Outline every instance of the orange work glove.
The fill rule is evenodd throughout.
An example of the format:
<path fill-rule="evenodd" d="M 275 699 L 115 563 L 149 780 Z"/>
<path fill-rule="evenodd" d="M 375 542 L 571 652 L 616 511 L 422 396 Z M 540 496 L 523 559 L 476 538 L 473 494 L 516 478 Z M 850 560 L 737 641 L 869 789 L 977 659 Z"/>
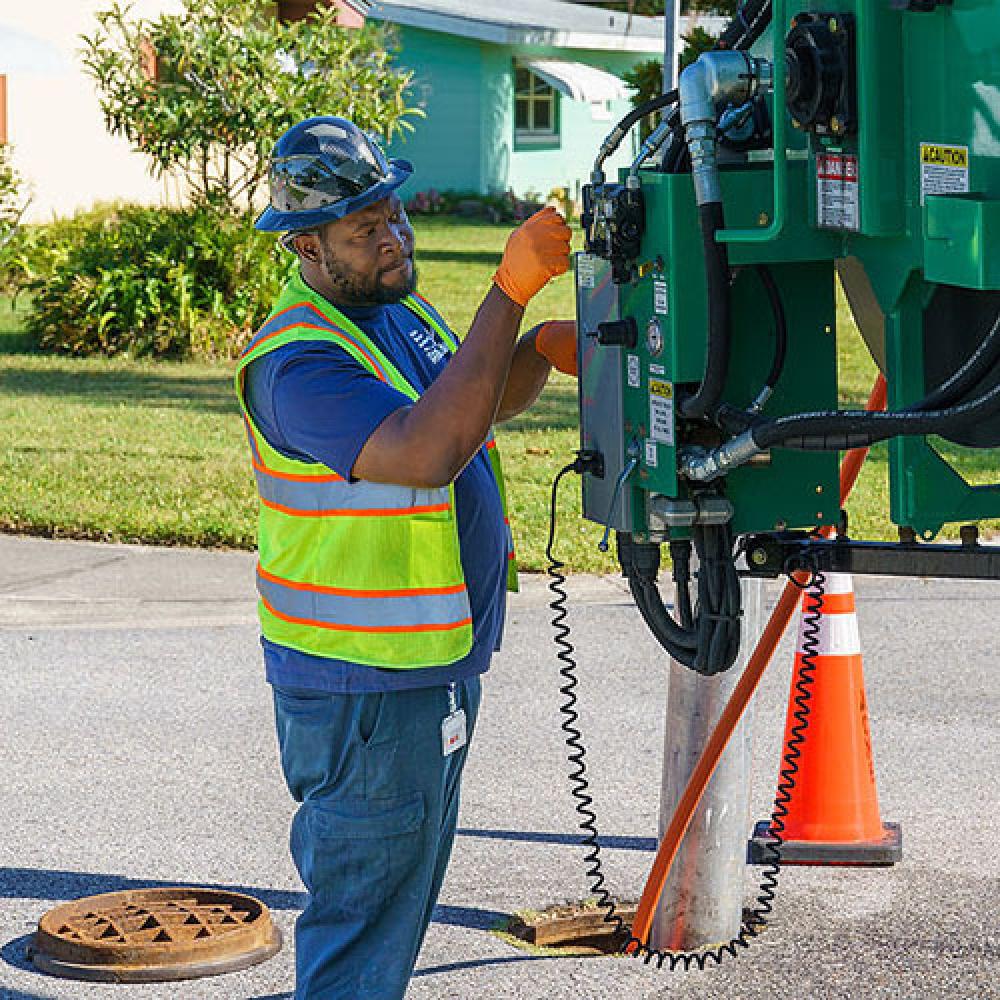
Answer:
<path fill-rule="evenodd" d="M 577 353 L 577 332 L 576 321 L 549 321 L 536 326 L 535 339 L 535 349 L 561 372 L 574 376 L 578 376 Z"/>
<path fill-rule="evenodd" d="M 565 273 L 569 268 L 571 231 L 560 214 L 550 205 L 533 215 L 512 232 L 508 238 L 501 263 L 493 278 L 496 285 L 513 301 L 522 307 L 555 276 Z"/>

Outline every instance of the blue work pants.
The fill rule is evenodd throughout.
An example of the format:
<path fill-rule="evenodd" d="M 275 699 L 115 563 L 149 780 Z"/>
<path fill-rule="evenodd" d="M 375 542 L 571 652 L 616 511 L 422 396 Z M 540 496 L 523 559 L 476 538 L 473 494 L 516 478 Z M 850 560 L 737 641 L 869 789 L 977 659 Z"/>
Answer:
<path fill-rule="evenodd" d="M 294 862 L 309 893 L 308 903 L 296 922 L 296 1000 L 402 1000 L 447 868 L 456 826 L 461 776 L 469 746 L 443 756 L 441 725 L 449 710 L 448 686 L 389 692 L 345 695 L 274 686 L 274 701 L 283 772 L 292 795 L 301 804 L 292 822 L 290 842 Z M 457 704 L 466 712 L 469 739 L 479 710 L 480 682 L 478 677 L 456 683 Z"/>

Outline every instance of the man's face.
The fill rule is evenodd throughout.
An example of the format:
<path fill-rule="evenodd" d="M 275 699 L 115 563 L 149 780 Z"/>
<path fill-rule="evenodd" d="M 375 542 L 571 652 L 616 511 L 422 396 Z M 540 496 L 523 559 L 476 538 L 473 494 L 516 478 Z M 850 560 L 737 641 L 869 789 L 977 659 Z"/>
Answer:
<path fill-rule="evenodd" d="M 325 226 L 313 237 L 318 243 L 317 259 L 312 262 L 318 274 L 306 275 L 319 285 L 316 289 L 336 303 L 346 305 L 370 305 L 396 303 L 415 290 L 416 272 L 413 262 L 413 232 L 400 199 L 393 193 L 387 198 Z"/>

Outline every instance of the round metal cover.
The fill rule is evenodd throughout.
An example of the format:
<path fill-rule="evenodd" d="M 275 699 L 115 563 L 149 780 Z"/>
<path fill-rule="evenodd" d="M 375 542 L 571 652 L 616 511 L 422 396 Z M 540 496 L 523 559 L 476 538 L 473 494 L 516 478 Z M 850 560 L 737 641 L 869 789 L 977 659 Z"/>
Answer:
<path fill-rule="evenodd" d="M 42 971 L 59 976 L 105 982 L 149 982 L 194 978 L 239 970 L 269 959 L 281 949 L 281 936 L 265 905 L 249 895 L 212 889 L 172 887 L 123 891 L 87 897 L 53 908 L 40 919 L 31 953 L 32 962 Z"/>

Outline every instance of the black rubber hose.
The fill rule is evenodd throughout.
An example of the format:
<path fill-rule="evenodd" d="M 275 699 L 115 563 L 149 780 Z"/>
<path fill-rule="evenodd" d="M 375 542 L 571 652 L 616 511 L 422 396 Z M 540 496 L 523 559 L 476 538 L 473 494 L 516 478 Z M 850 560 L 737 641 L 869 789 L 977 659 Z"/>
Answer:
<path fill-rule="evenodd" d="M 900 435 L 948 434 L 1000 411 L 1000 384 L 981 397 L 946 409 L 882 413 L 863 411 L 829 411 L 786 416 L 754 427 L 750 432 L 758 448 L 781 447 L 803 450 L 842 450 L 866 446 Z"/>
<path fill-rule="evenodd" d="M 699 419 L 708 416 L 714 417 L 714 412 L 718 406 L 727 376 L 731 350 L 730 275 L 727 246 L 716 240 L 716 233 L 725 227 L 722 202 L 710 202 L 698 207 L 706 271 L 709 318 L 705 370 L 701 383 L 695 393 L 682 401 L 680 408 L 681 414 L 688 419 Z"/>
<path fill-rule="evenodd" d="M 976 350 L 947 380 L 919 401 L 899 411 L 895 415 L 922 414 L 932 410 L 950 407 L 992 372 L 1000 360 L 1000 313 L 992 328 Z M 767 419 L 726 404 L 719 406 L 717 417 L 720 426 L 730 435 L 735 435 L 755 426 L 763 427 L 767 425 Z M 864 446 L 866 438 L 852 433 L 848 439 L 859 443 L 843 445 L 844 448 Z M 833 414 L 847 411 L 830 411 L 831 419 Z"/>
<path fill-rule="evenodd" d="M 722 203 L 709 203 L 699 206 L 699 221 L 702 234 L 708 291 L 709 325 L 706 347 L 706 365 L 701 384 L 694 394 L 680 403 L 681 414 L 688 419 L 714 418 L 728 373 L 731 345 L 730 273 L 728 259 L 728 247 L 716 240 L 716 233 L 724 227 Z M 732 49 L 749 47 L 760 35 L 770 20 L 771 6 L 769 0 L 753 0 L 739 5 L 736 16 L 723 32 L 716 47 Z M 675 169 L 682 163 L 679 156 L 669 166 Z"/>
<path fill-rule="evenodd" d="M 771 0 L 751 0 L 740 4 L 733 19 L 719 37 L 716 47 L 723 49 L 745 49 L 750 47 L 763 33 L 771 19 Z"/>
<path fill-rule="evenodd" d="M 907 412 L 924 412 L 953 404 L 976 386 L 985 377 L 990 374 L 1000 359 L 1000 314 L 998 314 L 992 328 L 979 346 L 962 366 L 958 369 L 943 383 L 916 404 L 907 408 Z"/>
<path fill-rule="evenodd" d="M 679 93 L 677 88 L 649 99 L 641 105 L 633 109 L 618 122 L 604 141 L 594 164 L 594 172 L 600 171 L 605 161 L 618 147 L 621 141 L 632 127 L 644 116 L 676 103 L 679 99 Z"/>
<path fill-rule="evenodd" d="M 688 666 L 694 666 L 697 638 L 693 630 L 684 628 L 676 623 L 662 602 L 656 583 L 660 561 L 659 546 L 654 544 L 636 544 L 629 533 L 618 532 L 616 536 L 618 558 L 640 613 L 655 638 L 674 658 Z"/>
<path fill-rule="evenodd" d="M 697 611 L 692 615 L 689 595 L 686 591 L 689 552 L 681 555 L 681 567 L 675 566 L 675 581 L 678 585 L 678 608 L 683 624 L 678 624 L 665 606 L 656 583 L 656 575 L 659 564 L 659 545 L 636 542 L 626 533 L 617 533 L 619 560 L 640 614 L 656 639 L 675 660 L 703 675 L 713 675 L 730 668 L 736 660 L 740 642 L 741 596 L 738 576 L 733 562 L 731 531 L 726 526 L 706 527 L 696 526 L 692 531 L 699 562 Z"/>
<path fill-rule="evenodd" d="M 783 370 L 787 353 L 788 335 L 786 318 L 782 300 L 777 285 L 769 268 L 765 265 L 756 265 L 755 270 L 765 290 L 775 323 L 775 333 L 776 339 L 775 350 L 770 371 L 765 382 L 766 387 L 773 389 L 777 383 Z"/>

